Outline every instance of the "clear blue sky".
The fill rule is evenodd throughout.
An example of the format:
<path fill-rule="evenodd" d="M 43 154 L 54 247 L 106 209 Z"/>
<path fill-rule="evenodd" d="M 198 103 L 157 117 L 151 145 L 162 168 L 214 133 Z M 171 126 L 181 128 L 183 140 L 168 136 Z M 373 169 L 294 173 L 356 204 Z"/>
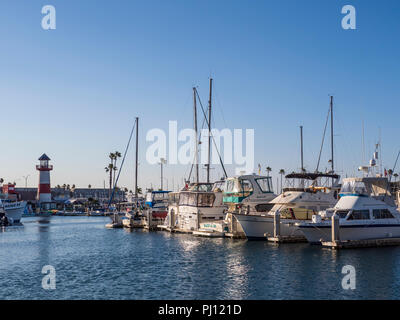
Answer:
<path fill-rule="evenodd" d="M 192 126 L 192 86 L 197 85 L 204 104 L 207 99 L 209 75 L 215 79 L 215 109 L 213 126 L 219 128 L 255 128 L 255 165 L 272 166 L 274 178 L 280 168 L 290 171 L 299 169 L 299 125 L 304 125 L 305 161 L 307 169 L 314 171 L 331 93 L 335 98 L 335 146 L 337 169 L 341 174 L 354 174 L 362 159 L 362 120 L 365 124 L 365 142 L 367 159 L 372 152 L 381 127 L 384 167 L 392 167 L 398 150 L 400 50 L 400 1 L 333 1 L 307 0 L 258 1 L 218 0 L 103 1 L 47 0 L 4 1 L 0 2 L 0 36 L 2 47 L 0 54 L 0 89 L 2 146 L 0 154 L 0 176 L 21 186 L 25 183 L 21 176 L 30 174 L 28 185 L 37 185 L 38 176 L 34 166 L 43 151 L 49 155 L 55 168 L 52 174 L 52 184 L 68 184 L 102 186 L 107 177 L 104 168 L 108 162 L 107 153 L 116 150 L 123 151 L 135 116 L 139 116 L 141 122 L 140 163 L 139 186 L 159 185 L 159 166 L 148 166 L 145 161 L 145 133 L 152 128 L 167 129 L 168 120 L 178 120 L 180 128 Z M 354 5 L 357 11 L 357 30 L 341 29 L 341 7 L 347 4 Z M 57 30 L 45 31 L 41 28 L 41 7 L 48 4 L 56 7 Z M 188 167 L 167 165 L 165 172 L 169 185 L 180 183 Z M 121 184 L 132 189 L 134 156 L 132 148 L 121 176 Z M 329 146 L 325 146 L 321 169 L 327 166 Z M 220 176 L 220 169 L 215 169 L 213 175 Z"/>

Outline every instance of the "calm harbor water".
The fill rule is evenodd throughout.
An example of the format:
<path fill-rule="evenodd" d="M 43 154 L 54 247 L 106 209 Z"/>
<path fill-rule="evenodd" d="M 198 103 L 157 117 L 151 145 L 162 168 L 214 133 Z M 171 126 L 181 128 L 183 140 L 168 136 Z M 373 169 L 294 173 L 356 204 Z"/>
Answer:
<path fill-rule="evenodd" d="M 262 242 L 249 242 L 241 240 L 197 238 L 189 235 L 173 234 L 140 230 L 105 229 L 104 225 L 110 220 L 104 217 L 52 217 L 48 218 L 23 218 L 23 226 L 5 228 L 0 234 L 0 299 L 359 299 L 400 299 L 400 247 L 343 250 L 338 252 L 304 244 L 290 244 L 278 246 Z M 44 290 L 41 285 L 43 276 L 41 272 L 43 265 L 53 265 L 56 271 L 56 290 Z M 344 276 L 341 272 L 344 265 L 353 265 L 356 269 L 356 290 L 343 290 L 341 283 Z"/>

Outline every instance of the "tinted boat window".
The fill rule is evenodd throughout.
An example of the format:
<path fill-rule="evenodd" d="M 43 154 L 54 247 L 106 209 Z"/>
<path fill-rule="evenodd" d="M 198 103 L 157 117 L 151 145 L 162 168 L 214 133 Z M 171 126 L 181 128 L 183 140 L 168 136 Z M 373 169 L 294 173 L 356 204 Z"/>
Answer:
<path fill-rule="evenodd" d="M 388 209 L 374 209 L 373 211 L 373 215 L 374 219 L 389 219 L 394 218 L 394 217 Z"/>
<path fill-rule="evenodd" d="M 335 214 L 339 215 L 340 218 L 343 219 L 346 217 L 349 211 L 347 210 L 339 210 L 335 212 L 337 213 Z"/>
<path fill-rule="evenodd" d="M 370 219 L 369 210 L 354 210 L 350 215 L 348 219 L 346 220 L 368 220 Z"/>

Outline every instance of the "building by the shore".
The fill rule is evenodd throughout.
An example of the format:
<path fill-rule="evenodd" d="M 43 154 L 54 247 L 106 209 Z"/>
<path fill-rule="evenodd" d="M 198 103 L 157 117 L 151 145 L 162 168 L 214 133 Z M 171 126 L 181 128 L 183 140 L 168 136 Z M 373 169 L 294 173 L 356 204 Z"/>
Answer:
<path fill-rule="evenodd" d="M 75 188 L 70 190 L 63 188 L 51 188 L 51 198 L 54 203 L 60 205 L 77 201 L 82 202 L 96 202 L 100 205 L 108 204 L 109 198 L 109 190 L 102 188 Z M 37 194 L 39 189 L 35 187 L 30 187 L 26 188 L 22 187 L 16 187 L 13 185 L 3 185 L 3 193 L 9 193 L 8 190 L 11 189 L 12 193 L 8 195 L 16 199 L 25 201 L 34 207 L 37 207 L 38 203 Z M 125 191 L 117 189 L 114 194 L 113 202 L 122 202 L 126 201 L 126 196 Z"/>

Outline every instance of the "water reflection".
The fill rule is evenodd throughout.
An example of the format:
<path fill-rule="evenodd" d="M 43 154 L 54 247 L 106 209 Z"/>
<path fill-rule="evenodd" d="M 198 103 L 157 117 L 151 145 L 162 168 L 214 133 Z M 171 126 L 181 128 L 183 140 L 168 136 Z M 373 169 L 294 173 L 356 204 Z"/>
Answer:
<path fill-rule="evenodd" d="M 226 280 L 225 286 L 226 294 L 225 299 L 245 299 L 248 295 L 248 273 L 252 271 L 252 267 L 250 266 L 245 258 L 246 255 L 244 251 L 243 242 L 241 247 L 236 246 L 237 251 L 234 251 L 228 254 L 226 264 L 227 282 Z"/>
<path fill-rule="evenodd" d="M 336 251 L 306 244 L 291 244 L 275 245 L 264 242 L 250 242 L 241 240 L 198 238 L 184 234 L 172 234 L 165 232 L 151 232 L 140 230 L 111 230 L 104 228 L 106 219 L 81 217 L 37 217 L 24 220 L 24 227 L 12 227 L 0 234 L 0 270 L 11 276 L 0 278 L 0 296 L 16 299 L 26 298 L 71 299 L 396 299 L 400 297 L 400 247 L 340 250 Z M 42 266 L 51 264 L 57 269 L 57 290 L 48 293 L 41 288 Z M 353 265 L 356 269 L 356 290 L 344 290 L 341 285 L 344 276 L 341 272 L 344 265 Z"/>
<path fill-rule="evenodd" d="M 43 266 L 51 264 L 49 260 L 50 252 L 50 248 L 51 240 L 50 236 L 51 230 L 50 225 L 51 227 L 51 222 L 49 217 L 40 217 L 37 219 L 38 227 L 37 225 L 38 233 L 38 243 L 39 263 L 38 268 L 41 273 Z"/>

